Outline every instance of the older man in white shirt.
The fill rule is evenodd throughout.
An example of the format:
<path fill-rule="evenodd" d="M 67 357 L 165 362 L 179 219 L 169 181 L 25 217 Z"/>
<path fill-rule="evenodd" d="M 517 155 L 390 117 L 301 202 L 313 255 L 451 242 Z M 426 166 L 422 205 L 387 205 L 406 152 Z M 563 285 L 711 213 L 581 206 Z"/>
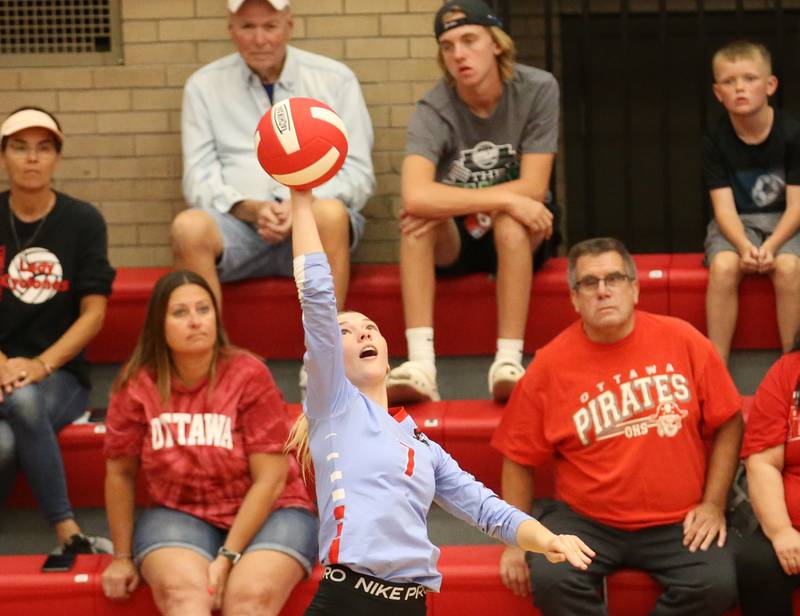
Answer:
<path fill-rule="evenodd" d="M 191 269 L 205 277 L 220 300 L 220 282 L 261 276 L 292 275 L 291 228 L 292 223 L 288 189 L 272 180 L 259 166 L 254 152 L 253 135 L 261 116 L 275 103 L 290 97 L 311 97 L 327 103 L 341 116 L 348 130 L 349 148 L 345 164 L 336 176 L 315 190 L 314 211 L 325 251 L 331 263 L 338 301 L 343 305 L 349 281 L 349 251 L 355 247 L 363 231 L 364 219 L 360 211 L 374 190 L 375 181 L 371 159 L 373 131 L 361 89 L 353 72 L 340 62 L 287 45 L 293 32 L 293 19 L 288 0 L 228 0 L 230 34 L 239 51 L 202 67 L 190 77 L 185 85 L 182 116 L 183 192 L 191 208 L 178 214 L 171 227 L 175 266 Z"/>

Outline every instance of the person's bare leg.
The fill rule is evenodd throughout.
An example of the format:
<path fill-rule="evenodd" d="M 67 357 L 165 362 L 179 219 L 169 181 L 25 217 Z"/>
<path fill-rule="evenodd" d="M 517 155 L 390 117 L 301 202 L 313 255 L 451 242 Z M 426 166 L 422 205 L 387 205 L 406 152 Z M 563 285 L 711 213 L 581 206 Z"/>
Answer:
<path fill-rule="evenodd" d="M 435 354 L 433 336 L 433 319 L 436 283 L 435 276 L 435 265 L 445 266 L 454 263 L 460 251 L 460 238 L 454 220 L 448 219 L 421 236 L 402 234 L 400 244 L 400 265 L 402 297 L 409 355 L 409 360 L 391 371 L 387 383 L 387 389 L 391 403 L 437 400 L 439 396 L 436 384 Z"/>
<path fill-rule="evenodd" d="M 777 323 L 783 352 L 789 351 L 792 347 L 800 325 L 800 257 L 792 254 L 785 253 L 775 256 L 775 268 L 771 274 L 776 300 Z"/>
<path fill-rule="evenodd" d="M 497 259 L 496 291 L 497 295 L 497 328 L 498 338 L 524 339 L 533 277 L 533 252 L 543 240 L 542 233 L 531 237 L 526 228 L 511 217 L 502 214 L 497 216 L 494 222 L 494 236 Z"/>
<path fill-rule="evenodd" d="M 336 199 L 320 199 L 314 201 L 312 207 L 313 213 L 319 232 L 321 241 L 331 267 L 337 301 L 338 310 L 345 308 L 350 276 L 350 226 L 349 217 L 346 206 L 340 201 Z"/>
<path fill-rule="evenodd" d="M 171 227 L 171 240 L 175 269 L 188 269 L 202 276 L 208 283 L 215 295 L 220 308 L 222 304 L 221 287 L 216 267 L 216 263 L 223 251 L 223 240 L 222 235 L 214 219 L 207 213 L 199 209 L 188 209 L 179 213 L 173 221 Z"/>
<path fill-rule="evenodd" d="M 155 603 L 163 616 L 207 616 L 211 614 L 212 598 L 208 590 L 208 573 L 209 561 L 199 553 L 186 548 L 168 547 L 154 550 L 145 557 L 142 563 L 141 574 L 151 588 Z"/>
<path fill-rule="evenodd" d="M 301 581 L 305 575 L 305 571 L 298 561 L 287 554 L 271 550 L 256 550 L 245 554 L 237 565 L 231 570 L 224 598 L 222 612 L 224 616 L 277 616 L 297 583 Z"/>
<path fill-rule="evenodd" d="M 738 316 L 738 293 L 739 285 L 743 276 L 740 265 L 740 258 L 737 252 L 729 251 L 720 251 L 713 256 L 709 268 L 709 273 L 706 297 L 706 313 L 708 337 L 715 346 L 726 365 L 729 359 L 731 343 L 734 334 Z"/>
<path fill-rule="evenodd" d="M 501 214 L 494 219 L 494 239 L 497 258 L 496 292 L 497 312 L 497 350 L 488 378 L 490 392 L 496 401 L 503 402 L 509 398 L 516 383 L 523 375 L 522 360 L 525 330 L 528 314 L 533 273 L 533 252 L 543 240 L 543 233 L 531 236 L 528 229 L 510 216 Z"/>

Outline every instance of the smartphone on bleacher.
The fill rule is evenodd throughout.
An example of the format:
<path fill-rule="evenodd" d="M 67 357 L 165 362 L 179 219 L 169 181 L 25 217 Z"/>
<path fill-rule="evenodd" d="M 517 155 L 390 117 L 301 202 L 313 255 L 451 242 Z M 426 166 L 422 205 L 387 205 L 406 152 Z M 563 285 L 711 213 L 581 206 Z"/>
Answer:
<path fill-rule="evenodd" d="M 65 572 L 70 570 L 74 565 L 76 557 L 76 553 L 67 553 L 65 554 L 52 554 L 48 556 L 43 565 L 41 571 L 44 572 Z"/>

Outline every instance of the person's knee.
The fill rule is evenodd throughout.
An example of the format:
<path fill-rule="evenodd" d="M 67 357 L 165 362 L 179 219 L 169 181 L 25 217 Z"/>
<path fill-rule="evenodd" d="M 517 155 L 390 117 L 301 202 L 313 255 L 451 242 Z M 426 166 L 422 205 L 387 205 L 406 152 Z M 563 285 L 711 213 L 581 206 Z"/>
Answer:
<path fill-rule="evenodd" d="M 205 599 L 208 597 L 207 584 L 197 576 L 183 574 L 177 569 L 169 575 L 159 576 L 155 579 L 147 579 L 160 606 L 169 614 L 179 614 L 189 606 L 211 600 Z"/>
<path fill-rule="evenodd" d="M 243 580 L 241 576 L 234 580 L 230 580 L 225 596 L 224 612 L 226 616 L 240 616 L 252 614 L 269 615 L 278 614 L 282 606 L 278 604 L 279 598 L 283 595 L 283 591 L 271 579 L 262 579 L 248 578 Z"/>
<path fill-rule="evenodd" d="M 16 456 L 14 435 L 7 421 L 0 421 L 0 477 L 2 474 L 3 470 L 14 465 Z"/>
<path fill-rule="evenodd" d="M 30 385 L 14 390 L 6 399 L 3 405 L 7 414 L 7 419 L 14 429 L 24 428 L 33 429 L 47 422 L 47 416 L 44 408 L 42 408 L 42 399 L 38 394 L 36 385 Z"/>
<path fill-rule="evenodd" d="M 566 605 L 586 604 L 597 605 L 601 603 L 598 586 L 593 576 L 581 571 L 576 570 L 566 563 L 556 564 L 547 563 L 543 558 L 538 556 L 529 561 L 532 588 L 536 605 L 546 614 L 558 613 Z"/>
<path fill-rule="evenodd" d="M 527 227 L 523 225 L 510 216 L 501 214 L 496 217 L 493 224 L 495 248 L 499 256 L 500 255 L 507 252 L 518 251 L 530 252 L 532 250 L 531 239 L 531 235 Z"/>
<path fill-rule="evenodd" d="M 208 213 L 198 209 L 188 209 L 179 213 L 172 222 L 170 230 L 173 252 L 178 256 L 185 256 L 205 250 L 209 250 L 213 244 L 212 239 L 218 235 L 218 230 L 215 221 Z"/>
<path fill-rule="evenodd" d="M 690 592 L 695 593 L 705 602 L 709 613 L 721 613 L 733 606 L 738 597 L 735 566 L 732 557 L 726 558 L 709 564 L 709 566 L 697 568 L 698 570 L 692 572 L 692 583 Z"/>
<path fill-rule="evenodd" d="M 712 258 L 709 268 L 709 278 L 710 282 L 723 285 L 737 285 L 741 276 L 740 256 L 736 253 L 731 251 L 720 251 Z"/>
<path fill-rule="evenodd" d="M 773 280 L 773 284 L 780 289 L 797 289 L 800 285 L 800 258 L 794 255 L 783 254 L 776 257 Z"/>
<path fill-rule="evenodd" d="M 322 234 L 349 239 L 349 214 L 346 205 L 341 201 L 337 199 L 319 199 L 314 201 L 313 210 L 314 219 Z"/>

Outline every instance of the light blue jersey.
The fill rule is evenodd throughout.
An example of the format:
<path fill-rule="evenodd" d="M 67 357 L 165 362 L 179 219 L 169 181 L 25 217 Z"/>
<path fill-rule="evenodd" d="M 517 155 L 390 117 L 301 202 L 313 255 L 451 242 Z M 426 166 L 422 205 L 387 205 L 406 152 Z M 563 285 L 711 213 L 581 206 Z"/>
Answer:
<path fill-rule="evenodd" d="M 506 503 L 466 472 L 437 444 L 420 433 L 411 417 L 401 408 L 393 415 L 361 393 L 346 377 L 331 271 L 324 253 L 312 253 L 295 258 L 294 271 L 302 308 L 306 350 L 304 359 L 308 374 L 307 398 L 303 409 L 309 421 L 309 443 L 315 471 L 320 524 L 319 546 L 322 564 L 342 564 L 358 572 L 393 582 L 420 584 L 438 592 L 442 576 L 436 569 L 440 551 L 427 536 L 427 514 L 434 500 L 449 513 L 514 546 L 518 527 L 529 516 Z"/>

